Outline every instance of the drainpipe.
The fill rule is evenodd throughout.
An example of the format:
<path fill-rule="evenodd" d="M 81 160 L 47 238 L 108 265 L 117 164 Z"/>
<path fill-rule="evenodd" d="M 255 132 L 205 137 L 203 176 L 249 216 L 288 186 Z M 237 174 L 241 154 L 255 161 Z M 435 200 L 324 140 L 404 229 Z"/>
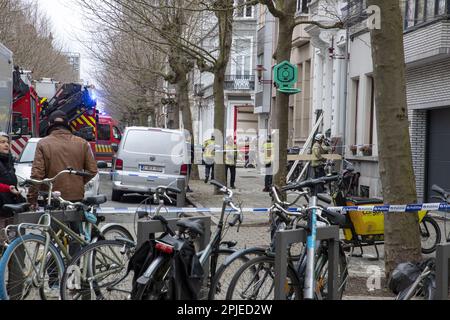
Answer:
<path fill-rule="evenodd" d="M 345 81 L 344 86 L 344 106 L 343 104 L 344 112 L 344 118 L 343 120 L 344 128 L 342 144 L 343 145 L 342 152 L 342 156 L 345 157 L 347 136 L 347 115 L 348 97 L 348 93 L 349 71 L 349 46 L 350 42 L 349 33 L 349 28 L 347 25 L 346 30 L 346 41 L 345 60 L 345 64 L 344 68 L 346 71 Z"/>

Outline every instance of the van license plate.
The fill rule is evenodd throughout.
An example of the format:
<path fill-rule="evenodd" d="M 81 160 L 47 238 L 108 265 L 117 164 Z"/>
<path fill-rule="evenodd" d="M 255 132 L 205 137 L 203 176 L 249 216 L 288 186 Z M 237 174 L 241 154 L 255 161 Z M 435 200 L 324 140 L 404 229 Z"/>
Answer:
<path fill-rule="evenodd" d="M 159 172 L 163 172 L 163 167 L 154 166 L 146 165 L 141 165 L 141 170 L 144 171 Z"/>

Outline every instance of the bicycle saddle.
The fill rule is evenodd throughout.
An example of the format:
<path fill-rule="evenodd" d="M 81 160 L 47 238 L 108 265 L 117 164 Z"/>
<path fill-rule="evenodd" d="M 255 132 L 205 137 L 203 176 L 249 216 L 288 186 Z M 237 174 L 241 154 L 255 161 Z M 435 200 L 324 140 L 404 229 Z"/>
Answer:
<path fill-rule="evenodd" d="M 103 204 L 107 202 L 107 199 L 105 195 L 97 195 L 99 196 L 94 196 L 85 198 L 83 201 L 84 204 L 89 205 L 99 205 Z"/>
<path fill-rule="evenodd" d="M 204 228 L 203 223 L 197 220 L 189 220 L 185 219 L 187 220 L 181 220 L 177 222 L 177 226 L 183 228 L 185 228 L 198 235 L 202 236 L 204 233 Z"/>
<path fill-rule="evenodd" d="M 23 203 L 21 204 L 9 204 L 3 205 L 2 210 L 8 214 L 11 215 L 22 213 L 29 211 L 30 207 L 30 204 L 28 203 Z"/>

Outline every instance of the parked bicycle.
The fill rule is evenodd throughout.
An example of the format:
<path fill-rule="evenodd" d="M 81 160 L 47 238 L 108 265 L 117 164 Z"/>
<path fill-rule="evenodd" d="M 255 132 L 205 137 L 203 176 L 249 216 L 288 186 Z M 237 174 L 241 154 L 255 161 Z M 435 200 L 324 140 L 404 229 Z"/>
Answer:
<path fill-rule="evenodd" d="M 133 282 L 131 270 L 129 266 L 130 262 L 136 251 L 136 243 L 122 238 L 118 238 L 113 241 L 100 241 L 86 247 L 75 256 L 64 272 L 61 284 L 61 298 L 64 300 L 122 300 L 131 298 Z M 157 204 L 154 215 L 158 216 L 162 212 L 169 212 L 164 202 L 174 203 L 167 193 L 170 192 L 176 194 L 181 192 L 178 188 L 174 188 L 167 186 L 159 186 L 158 188 L 149 188 L 147 197 L 142 203 L 146 204 L 152 200 Z M 146 205 L 144 208 L 140 207 L 136 211 L 136 216 L 140 219 L 151 219 Z"/>
<path fill-rule="evenodd" d="M 276 200 L 273 211 L 282 222 L 278 230 L 285 229 L 303 228 L 307 230 L 309 236 L 305 247 L 298 259 L 289 252 L 288 261 L 287 277 L 284 286 L 287 300 L 302 299 L 328 299 L 327 285 L 328 273 L 328 248 L 326 242 L 322 241 L 318 244 L 315 237 L 318 219 L 325 224 L 329 224 L 328 220 L 321 215 L 327 215 L 333 219 L 338 219 L 337 215 L 317 205 L 317 195 L 318 187 L 337 178 L 333 176 L 291 184 L 283 188 L 282 191 L 310 189 L 311 193 L 309 206 L 295 212 L 287 211 L 279 197 L 277 189 L 273 186 L 272 191 Z M 274 298 L 275 259 L 272 242 L 272 250 L 267 251 L 264 255 L 259 256 L 249 261 L 238 270 L 232 280 L 226 296 L 226 299 L 265 300 Z M 339 287 L 338 291 L 340 298 L 345 288 L 348 274 L 346 257 L 341 245 L 339 246 L 338 283 Z"/>
<path fill-rule="evenodd" d="M 20 300 L 25 299 L 58 299 L 60 282 L 65 266 L 72 258 L 69 252 L 69 242 L 85 246 L 100 239 L 120 236 L 130 239 L 134 239 L 127 229 L 117 224 L 109 224 L 101 228 L 98 225 L 98 218 L 95 212 L 95 207 L 107 201 L 105 196 L 90 197 L 83 201 L 75 203 L 62 199 L 60 193 L 53 191 L 53 183 L 61 174 L 69 174 L 81 176 L 85 176 L 89 173 L 68 169 L 60 172 L 55 177 L 42 180 L 27 179 L 24 184 L 39 186 L 43 185 L 48 186 L 49 190 L 46 209 L 37 223 L 22 223 L 16 226 L 12 225 L 8 226 L 5 231 L 9 235 L 15 232 L 16 238 L 5 244 L 6 249 L 0 261 L 0 299 Z M 80 235 L 73 231 L 63 222 L 54 217 L 51 204 L 56 199 L 65 212 L 75 212 L 80 215 L 83 222 Z M 6 205 L 2 208 L 14 215 L 25 213 L 30 208 L 29 204 L 20 204 L 18 205 Z M 60 230 L 56 233 L 52 226 L 56 226 Z M 33 233 L 24 234 L 28 231 L 32 231 Z"/>
<path fill-rule="evenodd" d="M 399 265 L 393 273 L 393 278 L 397 271 L 397 277 L 394 281 L 404 282 L 400 284 L 404 286 L 406 282 L 406 287 L 398 293 L 396 300 L 403 300 L 418 299 L 433 300 L 436 292 L 436 267 L 434 258 L 430 258 L 419 264 L 410 268 L 409 272 L 414 274 L 403 274 L 404 266 Z M 439 195 L 433 195 L 432 198 L 440 200 L 441 203 L 449 204 L 450 192 L 446 191 L 437 185 L 433 185 L 431 190 Z M 450 242 L 450 234 L 446 234 L 446 241 Z M 413 280 L 413 276 L 415 276 L 414 282 Z M 446 225 L 446 220 L 444 225 Z M 393 281 L 393 279 L 389 280 Z"/>
<path fill-rule="evenodd" d="M 138 300 L 151 300 L 174 299 L 180 298 L 182 295 L 181 283 L 175 283 L 172 279 L 172 266 L 177 254 L 180 250 L 187 250 L 192 253 L 194 246 L 194 241 L 204 234 L 204 227 L 199 221 L 184 219 L 177 222 L 179 228 L 178 235 L 173 231 L 163 217 L 159 215 L 155 215 L 152 219 L 161 221 L 165 230 L 164 234 L 154 241 L 154 248 L 152 261 L 145 271 L 137 280 L 136 294 L 132 298 Z M 226 226 L 228 217 L 226 213 L 228 206 L 234 211 L 234 217 L 232 221 L 228 223 L 228 227 L 232 227 L 243 222 L 242 210 L 235 205 L 232 200 L 233 192 L 215 180 L 210 182 L 225 194 L 220 218 L 215 232 L 206 248 L 200 252 L 194 253 L 193 260 L 198 259 L 196 275 L 187 275 L 181 276 L 182 281 L 193 281 L 192 286 L 200 285 L 198 281 L 202 281 L 209 260 L 209 280 L 214 277 L 218 265 L 227 257 L 235 251 L 232 247 L 236 244 L 234 243 L 222 243 L 223 237 L 227 230 Z M 217 288 L 227 285 L 222 281 L 216 281 L 209 291 L 214 293 L 219 292 Z M 190 297 L 199 298 L 199 292 L 190 292 Z M 197 277 L 197 279 L 186 279 L 190 276 Z M 226 276 L 221 279 L 226 280 Z"/>
<path fill-rule="evenodd" d="M 384 244 L 384 212 L 360 211 L 350 211 L 344 213 L 345 220 L 341 221 L 339 225 L 343 230 L 345 239 L 346 249 L 351 250 L 351 256 L 362 257 L 364 252 L 362 247 L 373 246 L 376 252 L 376 257 L 370 259 L 378 260 L 379 256 L 378 245 Z M 355 174 L 351 166 L 347 166 L 343 173 L 339 174 L 339 179 L 333 183 L 329 183 L 328 189 L 330 190 L 331 200 L 324 197 L 319 198 L 330 205 L 333 201 L 334 206 L 365 206 L 382 205 L 384 200 L 373 198 L 367 198 L 351 196 L 351 192 Z M 426 210 L 422 210 L 418 212 L 419 223 L 422 245 L 422 253 L 427 254 L 434 252 L 438 243 L 441 241 L 441 232 L 438 223 L 430 216 Z M 354 254 L 354 248 L 360 248 L 360 254 Z"/>

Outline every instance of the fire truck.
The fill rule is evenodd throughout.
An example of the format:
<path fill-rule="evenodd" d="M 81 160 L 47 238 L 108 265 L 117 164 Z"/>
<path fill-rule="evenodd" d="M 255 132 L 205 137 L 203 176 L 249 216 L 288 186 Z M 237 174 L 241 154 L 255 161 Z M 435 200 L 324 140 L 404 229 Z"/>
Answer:
<path fill-rule="evenodd" d="M 119 127 L 118 121 L 109 116 L 103 114 L 99 114 L 97 124 L 97 133 L 96 156 L 96 161 L 105 161 L 111 163 L 113 157 L 122 137 L 122 133 Z"/>
<path fill-rule="evenodd" d="M 121 137 L 121 133 L 117 121 L 110 117 L 99 113 L 96 107 L 96 97 L 94 87 L 73 83 L 65 84 L 58 86 L 59 82 L 45 78 L 38 81 L 32 81 L 30 72 L 22 70 L 18 67 L 13 67 L 13 54 L 0 43 L 0 130 L 10 133 L 12 137 L 11 149 L 14 156 L 18 158 L 21 154 L 29 139 L 35 137 L 43 137 L 47 136 L 48 120 L 49 116 L 56 110 L 64 111 L 68 116 L 73 133 L 83 138 L 89 142 L 96 159 L 111 162 L 114 154 L 115 146 L 119 144 Z M 98 129 L 102 130 L 99 135 Z"/>
<path fill-rule="evenodd" d="M 49 116 L 56 110 L 64 111 L 68 117 L 74 133 L 90 142 L 92 149 L 95 155 L 96 141 L 96 101 L 93 87 L 72 83 L 63 85 L 57 90 L 55 95 L 50 99 L 39 97 L 35 89 L 32 84 L 30 73 L 22 70 L 15 66 L 13 74 L 13 108 L 11 134 L 13 138 L 11 148 L 14 156 L 19 157 L 28 140 L 33 137 L 44 137 L 47 135 L 48 121 Z"/>

